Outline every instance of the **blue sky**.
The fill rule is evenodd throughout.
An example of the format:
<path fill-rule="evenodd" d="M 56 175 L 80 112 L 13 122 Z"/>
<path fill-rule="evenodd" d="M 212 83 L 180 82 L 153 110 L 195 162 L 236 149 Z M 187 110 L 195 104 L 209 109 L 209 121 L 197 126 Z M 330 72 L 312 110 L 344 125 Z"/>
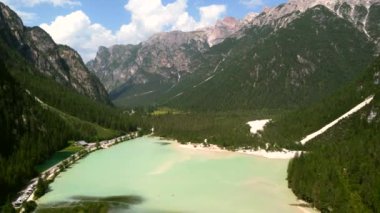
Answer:
<path fill-rule="evenodd" d="M 99 46 L 110 46 L 117 43 L 125 44 L 130 43 L 138 43 L 146 39 L 153 34 L 162 31 L 178 30 L 189 31 L 214 24 L 216 20 L 228 16 L 232 16 L 240 19 L 250 12 L 259 12 L 265 7 L 272 7 L 287 1 L 288 0 L 183 0 L 0 0 L 9 5 L 20 14 L 25 24 L 29 26 L 40 26 L 48 32 L 57 43 L 61 43 L 69 45 L 76 49 L 86 61 L 94 57 Z"/>

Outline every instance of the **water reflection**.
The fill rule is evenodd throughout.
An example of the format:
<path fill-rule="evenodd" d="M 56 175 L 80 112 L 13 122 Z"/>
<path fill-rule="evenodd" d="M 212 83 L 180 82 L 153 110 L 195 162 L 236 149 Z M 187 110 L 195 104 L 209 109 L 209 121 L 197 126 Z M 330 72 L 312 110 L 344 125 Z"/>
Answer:
<path fill-rule="evenodd" d="M 72 196 L 71 199 L 73 201 L 64 202 L 60 202 L 50 203 L 39 205 L 37 211 L 38 213 L 53 212 L 58 212 L 62 213 L 69 212 L 97 212 L 101 213 L 104 212 L 108 212 L 111 210 L 116 210 L 120 209 L 124 210 L 129 209 L 131 205 L 135 205 L 139 204 L 143 202 L 143 198 L 139 196 L 131 195 L 127 196 L 110 196 L 106 197 L 84 196 Z"/>

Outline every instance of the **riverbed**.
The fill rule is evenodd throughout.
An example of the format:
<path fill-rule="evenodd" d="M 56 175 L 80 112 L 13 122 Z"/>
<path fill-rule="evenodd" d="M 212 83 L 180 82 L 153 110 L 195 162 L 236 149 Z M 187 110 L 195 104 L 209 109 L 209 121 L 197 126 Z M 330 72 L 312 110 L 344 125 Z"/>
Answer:
<path fill-rule="evenodd" d="M 294 194 L 287 188 L 286 175 L 288 160 L 283 160 L 270 159 L 230 152 L 215 152 L 204 150 L 195 150 L 183 148 L 174 142 L 152 137 L 141 137 L 94 153 L 79 161 L 66 171 L 60 174 L 50 186 L 52 190 L 38 200 L 39 204 L 44 206 L 59 202 L 74 202 L 73 198 L 80 196 L 102 197 L 121 196 L 134 196 L 141 197 L 142 203 L 131 205 L 129 209 L 116 209 L 112 212 L 270 212 L 301 212 Z"/>

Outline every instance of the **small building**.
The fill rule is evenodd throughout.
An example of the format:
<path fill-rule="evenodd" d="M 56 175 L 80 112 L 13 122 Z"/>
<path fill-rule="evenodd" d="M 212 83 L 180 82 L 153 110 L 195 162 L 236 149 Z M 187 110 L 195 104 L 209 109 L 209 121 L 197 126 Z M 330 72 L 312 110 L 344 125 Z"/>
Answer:
<path fill-rule="evenodd" d="M 82 141 L 78 141 L 77 140 L 76 145 L 85 147 L 89 145 L 88 144 L 86 141 L 80 140 Z"/>

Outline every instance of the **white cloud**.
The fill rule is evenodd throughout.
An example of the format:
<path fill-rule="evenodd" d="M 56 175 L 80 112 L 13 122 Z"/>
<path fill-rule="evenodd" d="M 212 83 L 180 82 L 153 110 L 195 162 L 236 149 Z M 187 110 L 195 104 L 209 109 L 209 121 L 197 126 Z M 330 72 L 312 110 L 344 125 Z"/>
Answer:
<path fill-rule="evenodd" d="M 99 46 L 110 46 L 116 42 L 116 38 L 111 31 L 105 28 L 101 24 L 92 23 L 87 15 L 83 11 L 79 10 L 65 16 L 60 16 L 55 19 L 51 24 L 42 24 L 39 26 L 49 33 L 55 41 L 56 43 L 65 44 L 70 46 L 76 49 L 81 55 L 85 61 L 94 58 L 96 52 Z"/>
<path fill-rule="evenodd" d="M 74 48 L 81 54 L 85 61 L 94 58 L 97 50 L 99 46 L 110 46 L 117 43 L 122 44 L 136 44 L 145 40 L 153 34 L 159 32 L 173 30 L 191 31 L 196 29 L 214 24 L 226 11 L 226 5 L 211 5 L 199 8 L 200 20 L 196 21 L 187 11 L 187 0 L 177 0 L 167 5 L 163 5 L 161 0 L 130 0 L 124 7 L 127 12 L 131 13 L 131 19 L 130 23 L 122 25 L 118 31 L 114 33 L 101 25 L 96 23 L 92 23 L 89 17 L 82 11 L 77 11 L 65 16 L 59 16 L 50 24 L 46 23 L 39 25 L 48 32 L 57 43 L 66 44 Z M 43 0 L 34 0 L 38 2 Z"/>
<path fill-rule="evenodd" d="M 81 2 L 76 0 L 15 0 L 15 2 L 16 2 L 24 7 L 32 7 L 41 4 L 50 4 L 54 6 L 80 6 L 81 4 Z"/>
<path fill-rule="evenodd" d="M 253 8 L 259 6 L 263 6 L 264 4 L 263 0 L 240 0 L 240 3 L 250 8 Z"/>
<path fill-rule="evenodd" d="M 126 11 L 131 13 L 131 22 L 125 25 L 122 25 L 117 35 L 118 38 L 121 43 L 137 43 L 145 39 L 154 33 L 164 31 L 170 27 L 175 23 L 177 18 L 186 12 L 187 4 L 187 0 L 178 0 L 172 3 L 165 5 L 162 4 L 161 0 L 130 0 L 125 6 Z"/>
<path fill-rule="evenodd" d="M 201 21 L 200 19 L 200 26 L 198 27 L 203 27 L 212 25 L 213 24 L 219 19 L 221 15 L 225 13 L 227 9 L 225 5 L 209 5 L 211 6 L 202 7 L 198 10 L 200 10 Z"/>
<path fill-rule="evenodd" d="M 162 4 L 161 0 L 131 0 L 125 5 L 125 9 L 132 14 L 132 19 L 130 23 L 126 25 L 123 25 L 117 34 L 118 41 L 121 43 L 137 43 L 148 38 L 151 35 L 158 32 L 172 30 L 191 31 L 200 28 L 208 26 L 213 24 L 225 13 L 227 9 L 225 5 L 211 5 L 199 8 L 200 20 L 198 23 L 187 11 L 187 0 L 178 0 L 172 3 L 165 5 Z"/>

